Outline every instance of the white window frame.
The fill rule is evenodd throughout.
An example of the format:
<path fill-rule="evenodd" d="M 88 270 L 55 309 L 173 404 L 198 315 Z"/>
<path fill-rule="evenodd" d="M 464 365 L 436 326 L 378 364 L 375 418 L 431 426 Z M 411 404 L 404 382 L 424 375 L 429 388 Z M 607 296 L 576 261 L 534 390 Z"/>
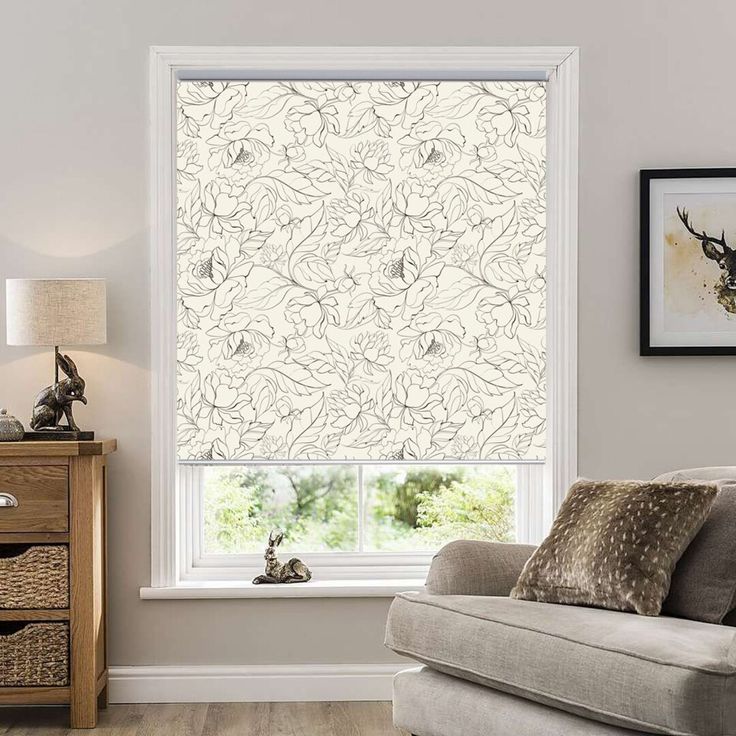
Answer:
<path fill-rule="evenodd" d="M 141 589 L 142 598 L 233 597 L 285 595 L 386 595 L 417 582 L 418 571 L 426 571 L 427 555 L 351 555 L 331 556 L 331 564 L 320 568 L 331 581 L 297 586 L 251 586 L 244 581 L 243 559 L 218 560 L 216 565 L 193 568 L 196 541 L 185 531 L 193 528 L 192 494 L 177 485 L 176 440 L 176 281 L 175 277 L 176 147 L 176 82 L 181 79 L 316 79 L 547 80 L 548 231 L 547 236 L 547 446 L 542 499 L 533 491 L 535 470 L 529 465 L 519 472 L 517 532 L 520 541 L 539 541 L 551 522 L 568 486 L 577 477 L 577 162 L 578 140 L 578 48 L 572 47 L 150 47 L 150 95 L 151 330 L 152 410 L 151 433 L 151 587 Z"/>

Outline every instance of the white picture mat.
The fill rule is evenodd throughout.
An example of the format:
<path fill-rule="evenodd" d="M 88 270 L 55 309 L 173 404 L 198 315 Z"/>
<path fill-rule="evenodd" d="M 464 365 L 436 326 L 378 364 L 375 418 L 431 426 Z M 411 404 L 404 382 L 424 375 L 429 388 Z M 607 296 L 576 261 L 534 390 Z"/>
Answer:
<path fill-rule="evenodd" d="M 690 329 L 668 330 L 665 312 L 665 221 L 670 214 L 665 202 L 667 195 L 682 194 L 684 205 L 687 198 L 695 195 L 732 194 L 736 200 L 736 180 L 729 177 L 718 178 L 704 177 L 681 179 L 654 179 L 650 181 L 650 209 L 649 244 L 650 276 L 649 282 L 650 304 L 650 346 L 655 347 L 699 347 L 732 346 L 736 340 L 736 319 L 723 318 L 721 329 L 703 329 L 702 325 L 690 325 Z M 714 283 L 720 278 L 720 271 L 714 262 L 711 277 Z M 700 244 L 693 239 L 693 247 L 701 248 Z M 714 237 L 720 237 L 719 231 L 713 233 Z M 695 229 L 703 230 L 696 223 Z"/>

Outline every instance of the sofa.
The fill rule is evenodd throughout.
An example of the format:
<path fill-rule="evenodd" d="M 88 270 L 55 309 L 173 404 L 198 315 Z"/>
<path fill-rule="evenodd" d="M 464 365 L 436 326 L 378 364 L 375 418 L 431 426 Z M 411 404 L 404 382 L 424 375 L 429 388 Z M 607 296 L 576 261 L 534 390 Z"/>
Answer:
<path fill-rule="evenodd" d="M 423 592 L 400 593 L 391 604 L 385 642 L 394 651 L 422 665 L 399 673 L 394 680 L 394 722 L 397 727 L 417 736 L 621 736 L 645 733 L 684 736 L 736 736 L 736 627 L 665 616 L 651 617 L 602 609 L 510 599 L 510 592 L 534 547 L 529 545 L 457 540 L 447 545 L 434 557 Z M 736 477 L 736 466 L 679 471 L 657 478 L 711 480 Z"/>

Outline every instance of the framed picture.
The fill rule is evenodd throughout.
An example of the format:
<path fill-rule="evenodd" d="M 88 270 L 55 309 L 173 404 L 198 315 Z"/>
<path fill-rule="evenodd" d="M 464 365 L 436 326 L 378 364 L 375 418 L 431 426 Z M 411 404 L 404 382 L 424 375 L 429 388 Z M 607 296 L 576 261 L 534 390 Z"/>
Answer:
<path fill-rule="evenodd" d="M 640 171 L 641 304 L 640 355 L 736 355 L 736 168 L 644 170 Z"/>

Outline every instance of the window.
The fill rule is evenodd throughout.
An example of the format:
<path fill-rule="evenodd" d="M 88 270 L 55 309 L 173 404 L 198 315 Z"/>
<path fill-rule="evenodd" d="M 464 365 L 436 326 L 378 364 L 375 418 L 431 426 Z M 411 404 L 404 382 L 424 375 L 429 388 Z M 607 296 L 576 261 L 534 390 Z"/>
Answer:
<path fill-rule="evenodd" d="M 281 550 L 285 557 L 297 554 L 322 573 L 334 578 L 402 578 L 423 573 L 430 555 L 446 542 L 460 538 L 508 542 L 518 538 L 516 511 L 519 466 L 494 464 L 478 465 L 377 465 L 336 465 L 180 464 L 179 474 L 188 502 L 188 527 L 196 531 L 186 558 L 192 562 L 185 573 L 185 580 L 227 579 L 254 576 L 261 571 L 264 542 L 273 527 L 287 531 Z M 533 465 L 526 469 L 536 471 L 535 489 L 541 495 L 541 466 Z"/>
<path fill-rule="evenodd" d="M 261 569 L 264 540 L 275 525 L 286 530 L 281 554 L 298 553 L 322 579 L 420 577 L 437 547 L 457 537 L 510 541 L 537 537 L 550 494 L 543 489 L 560 468 L 550 463 L 548 417 L 548 355 L 560 356 L 562 346 L 550 344 L 548 279 L 561 269 L 548 248 L 547 197 L 548 85 L 543 78 L 493 81 L 493 77 L 414 79 L 410 74 L 376 79 L 208 77 L 203 72 L 175 84 L 169 123 L 176 124 L 176 225 L 169 233 L 177 254 L 166 261 L 175 284 L 176 324 L 167 323 L 168 345 L 176 344 L 176 427 L 167 426 L 166 449 L 175 455 L 175 504 L 162 509 L 154 503 L 154 516 L 173 513 L 180 544 L 154 567 L 154 581 L 245 580 Z M 162 350 L 162 362 L 172 367 L 172 356 Z M 559 331 L 559 308 L 550 317 Z"/>

